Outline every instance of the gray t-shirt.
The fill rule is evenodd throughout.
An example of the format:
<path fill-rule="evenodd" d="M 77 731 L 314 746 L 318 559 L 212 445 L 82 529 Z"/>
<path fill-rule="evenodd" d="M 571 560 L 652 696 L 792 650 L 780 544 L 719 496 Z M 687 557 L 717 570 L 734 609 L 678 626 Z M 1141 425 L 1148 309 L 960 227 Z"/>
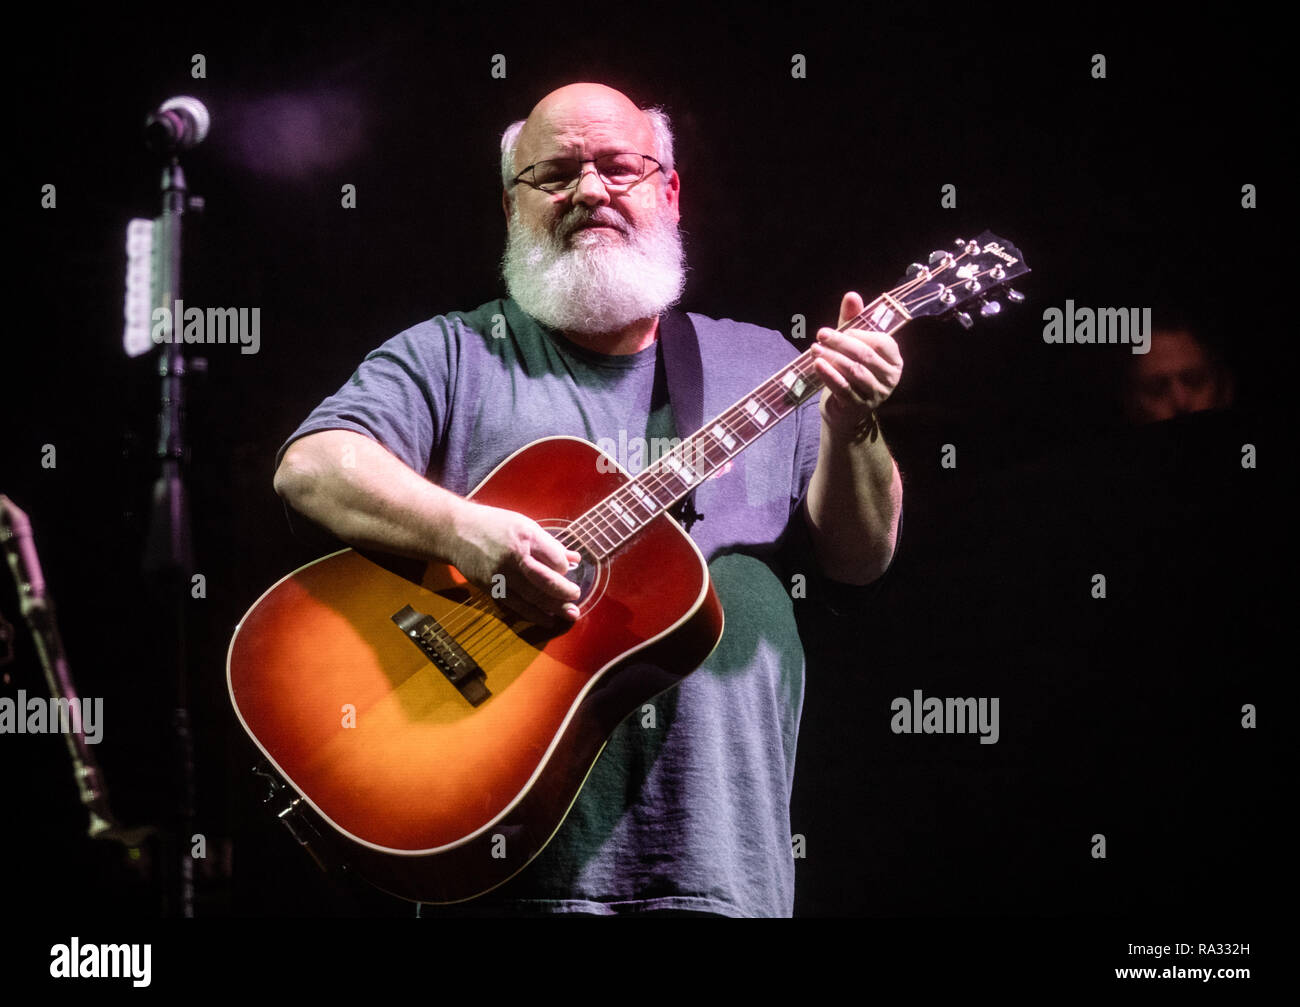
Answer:
<path fill-rule="evenodd" d="M 652 910 L 694 910 L 732 916 L 791 916 L 794 878 L 789 807 L 804 686 L 804 654 L 795 624 L 791 587 L 796 572 L 821 583 L 797 510 L 817 461 L 820 423 L 816 395 L 696 490 L 695 506 L 704 516 L 690 532 L 706 559 L 726 620 L 722 641 L 701 668 L 618 726 L 559 833 L 532 864 L 513 881 L 470 905 L 480 911 L 631 913 Z M 620 357 L 594 353 L 537 324 L 511 300 L 494 300 L 472 311 L 439 316 L 406 330 L 371 352 L 344 387 L 316 408 L 288 441 L 325 429 L 349 429 L 376 439 L 412 468 L 454 493 L 466 496 L 506 456 L 539 437 L 566 433 L 597 443 L 635 474 L 650 462 L 655 438 L 674 435 L 658 346 Z M 798 355 L 779 333 L 752 325 L 691 314 L 703 358 L 703 418 L 723 412 Z"/>

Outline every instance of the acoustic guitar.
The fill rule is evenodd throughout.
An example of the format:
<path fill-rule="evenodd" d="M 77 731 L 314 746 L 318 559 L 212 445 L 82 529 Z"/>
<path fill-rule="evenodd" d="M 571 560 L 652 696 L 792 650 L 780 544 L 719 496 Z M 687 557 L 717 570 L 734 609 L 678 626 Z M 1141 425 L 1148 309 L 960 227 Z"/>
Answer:
<path fill-rule="evenodd" d="M 414 901 L 451 904 L 495 888 L 526 867 L 557 832 L 610 734 L 625 717 L 701 665 L 721 638 L 725 618 L 700 549 L 667 511 L 823 387 L 808 350 L 634 477 L 586 440 L 545 436 L 505 458 L 468 496 L 476 502 L 527 514 L 583 559 L 569 575 L 582 589 L 579 620 L 561 630 L 539 626 L 520 618 L 448 565 L 419 562 L 343 549 L 284 576 L 260 597 L 241 620 L 228 649 L 228 686 L 236 714 L 263 756 L 280 818 L 322 865 L 342 864 L 386 892 Z M 988 296 L 1028 270 L 1017 248 L 988 232 L 909 267 L 905 278 L 841 327 L 892 333 L 913 318 L 954 314 L 969 328 L 967 307 L 979 302 L 984 316 L 1000 310 Z"/>

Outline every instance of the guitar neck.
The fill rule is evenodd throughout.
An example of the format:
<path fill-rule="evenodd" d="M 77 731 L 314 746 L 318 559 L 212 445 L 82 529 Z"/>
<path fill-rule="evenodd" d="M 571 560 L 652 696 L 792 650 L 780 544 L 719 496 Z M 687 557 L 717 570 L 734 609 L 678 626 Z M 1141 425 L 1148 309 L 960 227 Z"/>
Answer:
<path fill-rule="evenodd" d="M 800 406 L 824 387 L 809 349 L 570 524 L 567 530 L 573 543 L 594 558 L 602 558 L 613 552 Z M 965 308 L 977 302 L 983 318 L 998 314 L 1001 305 L 988 299 L 1015 278 L 1030 271 L 1017 247 L 987 230 L 972 241 L 957 239 L 952 250 L 933 250 L 926 264 L 912 263 L 897 286 L 873 299 L 859 314 L 838 327 L 892 334 L 915 317 L 954 317 L 967 329 L 974 323 Z M 1007 296 L 1015 304 L 1025 298 L 1008 287 Z"/>
<path fill-rule="evenodd" d="M 595 559 L 609 555 L 704 481 L 721 469 L 825 386 L 816 370 L 811 348 L 649 465 L 641 473 L 573 522 L 568 530 Z M 891 334 L 913 317 L 891 293 L 883 293 L 865 307 L 861 313 L 841 326 Z"/>

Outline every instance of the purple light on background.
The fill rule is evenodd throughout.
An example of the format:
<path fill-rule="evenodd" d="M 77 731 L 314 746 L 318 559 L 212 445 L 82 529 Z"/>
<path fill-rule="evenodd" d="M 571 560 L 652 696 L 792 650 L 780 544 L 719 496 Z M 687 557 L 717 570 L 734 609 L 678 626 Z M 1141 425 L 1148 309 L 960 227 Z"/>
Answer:
<path fill-rule="evenodd" d="M 251 173 L 283 179 L 299 179 L 342 166 L 354 158 L 363 147 L 366 117 L 362 102 L 353 93 L 340 91 L 305 91 L 232 102 L 223 110 L 228 117 L 226 150 L 230 158 Z"/>

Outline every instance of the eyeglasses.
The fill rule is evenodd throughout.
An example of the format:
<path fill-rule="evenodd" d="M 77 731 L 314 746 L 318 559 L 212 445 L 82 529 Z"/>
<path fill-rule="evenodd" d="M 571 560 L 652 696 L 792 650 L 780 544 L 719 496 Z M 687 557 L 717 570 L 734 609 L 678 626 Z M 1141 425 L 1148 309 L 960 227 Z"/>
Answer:
<path fill-rule="evenodd" d="M 582 165 L 592 164 L 598 176 L 607 189 L 621 191 L 629 189 L 661 169 L 662 165 L 653 157 L 637 153 L 611 153 L 592 159 L 565 158 L 544 160 L 527 167 L 513 180 L 512 184 L 524 183 L 547 193 L 566 191 L 576 186 L 583 175 Z M 649 168 L 647 162 L 653 162 L 654 168 Z"/>

